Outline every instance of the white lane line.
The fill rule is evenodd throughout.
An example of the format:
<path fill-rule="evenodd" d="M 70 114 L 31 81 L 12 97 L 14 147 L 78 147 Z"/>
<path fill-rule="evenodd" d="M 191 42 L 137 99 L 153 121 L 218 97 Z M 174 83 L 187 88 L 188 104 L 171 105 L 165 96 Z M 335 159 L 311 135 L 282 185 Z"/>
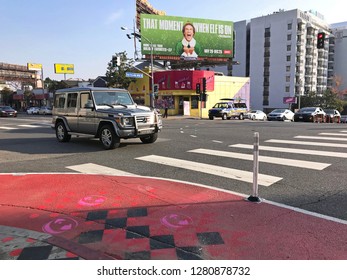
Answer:
<path fill-rule="evenodd" d="M 194 171 L 205 173 L 217 176 L 233 179 L 250 183 L 253 183 L 253 172 L 251 172 L 235 169 L 229 168 L 213 165 L 178 159 L 172 158 L 153 155 L 148 155 L 150 156 L 145 156 L 136 158 L 136 159 L 163 165 L 172 166 L 177 168 L 181 168 Z M 258 181 L 259 185 L 269 186 L 281 180 L 283 178 L 262 174 L 258 174 Z"/>
<path fill-rule="evenodd" d="M 0 129 L 7 130 L 14 130 L 19 128 L 9 127 L 0 127 Z"/>
<path fill-rule="evenodd" d="M 331 137 L 327 137 L 311 136 L 304 136 L 298 135 L 300 136 L 296 136 L 293 138 L 306 139 L 315 139 L 320 140 L 337 141 L 347 141 L 347 138 L 343 138 Z"/>
<path fill-rule="evenodd" d="M 263 156 L 259 156 L 258 159 L 260 162 L 264 162 L 274 164 L 304 168 L 318 170 L 322 170 L 331 165 L 330 164 L 317 162 L 300 160 L 286 159 L 274 157 Z M 245 160 L 253 161 L 253 154 L 246 154 L 230 152 L 213 150 L 207 149 L 196 149 L 188 151 L 189 152 L 218 156 L 231 158 L 235 158 Z"/>
<path fill-rule="evenodd" d="M 347 135 L 346 133 L 334 133 L 322 132 L 324 133 L 319 133 L 319 135 L 326 135 L 335 136 L 339 136 L 346 137 Z"/>
<path fill-rule="evenodd" d="M 33 128 L 41 127 L 42 126 L 36 125 L 17 125 L 20 127 Z"/>
<path fill-rule="evenodd" d="M 343 153 L 331 152 L 315 150 L 299 149 L 285 148 L 269 146 L 259 146 L 260 151 L 261 150 L 270 151 L 280 152 L 291 153 L 302 154 L 311 155 L 326 156 L 330 157 L 347 158 L 347 153 Z M 234 145 L 229 145 L 229 147 L 242 148 L 249 149 L 253 149 L 253 145 L 236 144 Z"/>
<path fill-rule="evenodd" d="M 115 169 L 91 163 L 88 163 L 84 164 L 71 166 L 67 166 L 66 168 L 85 174 L 93 174 L 112 175 L 133 176 L 136 174 L 134 174 Z"/>
<path fill-rule="evenodd" d="M 224 143 L 222 141 L 214 140 L 212 140 L 212 142 L 217 143 Z"/>
<path fill-rule="evenodd" d="M 318 146 L 332 147 L 347 148 L 347 144 L 329 143 L 325 142 L 321 142 L 303 141 L 285 140 L 273 139 L 268 140 L 264 141 L 270 143 L 290 144 L 299 145 Z"/>
<path fill-rule="evenodd" d="M 190 137 L 196 138 L 198 136 L 194 135 L 190 135 Z"/>

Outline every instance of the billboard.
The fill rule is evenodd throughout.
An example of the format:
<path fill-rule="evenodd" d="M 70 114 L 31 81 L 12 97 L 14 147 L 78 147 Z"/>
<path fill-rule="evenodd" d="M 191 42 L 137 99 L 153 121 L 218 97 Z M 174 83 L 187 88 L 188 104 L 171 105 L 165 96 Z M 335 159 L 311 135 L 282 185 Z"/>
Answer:
<path fill-rule="evenodd" d="M 27 63 L 27 66 L 28 70 L 36 70 L 34 71 L 42 70 L 42 64 L 32 63 Z"/>
<path fill-rule="evenodd" d="M 55 75 L 56 74 L 74 74 L 74 64 L 54 64 Z"/>
<path fill-rule="evenodd" d="M 161 15 L 141 14 L 141 46 L 142 54 L 147 55 L 151 55 L 151 47 L 153 47 L 153 55 L 161 57 L 171 60 L 176 60 L 180 59 L 185 60 L 219 59 L 226 60 L 233 57 L 234 24 L 230 21 L 226 21 L 194 18 L 166 16 Z"/>

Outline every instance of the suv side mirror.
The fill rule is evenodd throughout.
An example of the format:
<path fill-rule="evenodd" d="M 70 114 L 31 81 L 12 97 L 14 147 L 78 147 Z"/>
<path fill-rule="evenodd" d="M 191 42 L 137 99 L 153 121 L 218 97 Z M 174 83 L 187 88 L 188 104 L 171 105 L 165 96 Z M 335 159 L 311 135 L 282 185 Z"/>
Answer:
<path fill-rule="evenodd" d="M 86 109 L 93 109 L 94 107 L 93 102 L 90 100 L 88 100 L 84 107 Z"/>

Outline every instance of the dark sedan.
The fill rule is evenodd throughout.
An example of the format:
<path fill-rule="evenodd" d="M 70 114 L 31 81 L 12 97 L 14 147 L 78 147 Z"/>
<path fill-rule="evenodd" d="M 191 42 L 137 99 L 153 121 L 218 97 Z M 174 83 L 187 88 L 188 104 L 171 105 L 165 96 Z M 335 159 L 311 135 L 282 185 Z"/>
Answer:
<path fill-rule="evenodd" d="M 12 108 L 9 106 L 0 106 L 0 116 L 3 117 L 17 117 L 17 111 Z"/>
<path fill-rule="evenodd" d="M 326 114 L 322 108 L 318 107 L 306 107 L 302 108 L 294 114 L 294 121 L 297 122 L 301 121 L 314 122 L 325 122 L 326 120 Z"/>

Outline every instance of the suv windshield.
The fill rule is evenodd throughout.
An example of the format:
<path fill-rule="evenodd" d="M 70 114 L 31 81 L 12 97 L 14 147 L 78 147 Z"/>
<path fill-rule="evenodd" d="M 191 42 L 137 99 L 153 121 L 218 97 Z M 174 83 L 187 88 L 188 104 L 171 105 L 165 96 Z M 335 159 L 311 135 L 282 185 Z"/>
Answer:
<path fill-rule="evenodd" d="M 226 103 L 218 103 L 214 105 L 213 108 L 228 108 L 228 104 Z"/>
<path fill-rule="evenodd" d="M 96 105 L 98 106 L 107 105 L 105 106 L 122 105 L 134 105 L 133 101 L 130 96 L 127 92 L 115 92 L 109 91 L 111 92 L 99 91 L 94 91 L 93 93 Z"/>

